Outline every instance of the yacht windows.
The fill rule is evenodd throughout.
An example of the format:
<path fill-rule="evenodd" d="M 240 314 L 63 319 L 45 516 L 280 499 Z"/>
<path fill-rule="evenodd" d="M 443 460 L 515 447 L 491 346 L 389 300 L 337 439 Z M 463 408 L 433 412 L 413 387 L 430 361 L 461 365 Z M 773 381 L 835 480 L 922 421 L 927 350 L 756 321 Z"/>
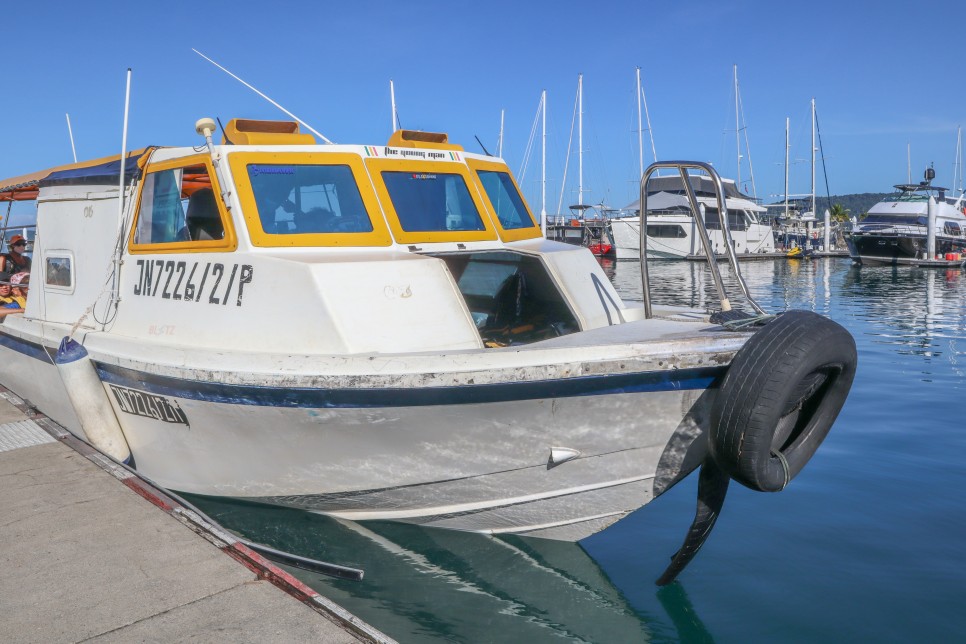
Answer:
<path fill-rule="evenodd" d="M 687 233 L 681 225 L 660 224 L 647 224 L 647 236 L 654 238 L 687 238 Z"/>
<path fill-rule="evenodd" d="M 734 211 L 728 210 L 728 220 L 729 230 L 734 231 L 743 231 L 747 229 L 747 225 L 743 211 Z M 721 230 L 721 222 L 718 210 L 716 209 L 707 208 L 705 214 L 705 225 L 708 230 Z"/>
<path fill-rule="evenodd" d="M 945 222 L 944 226 L 944 230 L 945 234 L 953 236 L 961 236 L 962 232 L 960 226 L 957 222 Z"/>
<path fill-rule="evenodd" d="M 858 223 L 863 224 L 871 224 L 875 223 L 879 224 L 898 225 L 914 225 L 927 226 L 927 220 L 925 216 L 907 215 L 877 214 L 869 214 Z"/>
<path fill-rule="evenodd" d="M 182 159 L 149 166 L 141 185 L 137 215 L 132 236 L 132 250 L 143 251 L 165 250 L 172 251 L 193 247 L 232 249 L 234 245 L 233 231 L 226 224 L 227 218 L 207 161 L 199 162 Z M 159 248 L 142 248 L 156 245 L 164 245 Z"/>
<path fill-rule="evenodd" d="M 509 174 L 505 172 L 479 170 L 477 173 L 503 229 L 507 230 L 534 227 L 534 223 Z"/>
<path fill-rule="evenodd" d="M 365 207 L 351 169 L 348 165 L 305 165 L 249 164 L 247 170 L 262 230 L 266 233 L 283 235 L 313 233 L 367 233 L 373 231 L 373 226 Z"/>
<path fill-rule="evenodd" d="M 381 175 L 403 231 L 408 232 L 485 231 L 485 227 L 462 176 L 454 173 L 431 172 L 427 173 L 415 172 L 383 171 Z"/>

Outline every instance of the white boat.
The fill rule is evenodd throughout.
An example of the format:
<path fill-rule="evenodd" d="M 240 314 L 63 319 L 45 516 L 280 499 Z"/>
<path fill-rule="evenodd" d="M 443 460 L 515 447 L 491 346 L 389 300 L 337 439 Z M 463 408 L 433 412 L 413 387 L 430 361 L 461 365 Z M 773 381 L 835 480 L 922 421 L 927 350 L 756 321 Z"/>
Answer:
<path fill-rule="evenodd" d="M 701 239 L 679 176 L 652 178 L 648 188 L 647 252 L 649 257 L 668 259 L 679 259 L 704 253 Z M 760 215 L 767 210 L 738 191 L 734 182 L 723 178 L 729 226 L 735 252 L 742 254 L 775 252 L 774 238 L 771 226 L 761 220 Z M 726 253 L 724 234 L 714 195 L 713 183 L 709 177 L 698 175 L 691 178 L 700 205 L 705 206 L 705 224 L 715 255 Z M 617 259 L 636 259 L 640 257 L 640 235 L 639 216 L 614 217 L 610 222 Z M 624 211 L 640 211 L 640 200 L 625 207 Z"/>
<path fill-rule="evenodd" d="M 37 200 L 34 274 L 25 312 L 0 324 L 0 383 L 78 435 L 169 489 L 307 509 L 348 520 L 390 520 L 469 531 L 579 540 L 617 521 L 701 466 L 703 491 L 727 489 L 728 474 L 752 488 L 778 490 L 803 467 L 841 408 L 855 372 L 854 342 L 844 328 L 806 311 L 745 319 L 743 329 L 728 326 L 735 313 L 723 295 L 720 313 L 623 302 L 588 249 L 545 240 L 502 160 L 466 152 L 442 135 L 397 130 L 386 146 L 319 145 L 295 123 L 233 120 L 219 145 L 210 140 L 214 121 L 201 120 L 206 147 L 151 148 L 127 156 L 121 177 L 119 157 L 77 164 L 0 182 L 0 198 Z M 779 406 L 764 411 L 747 388 L 749 370 L 782 391 Z M 805 342 L 820 345 L 785 373 L 777 367 Z M 802 340 L 786 337 L 789 327 L 807 328 Z M 728 444 L 748 440 L 738 454 Z"/>
<path fill-rule="evenodd" d="M 962 253 L 966 253 L 966 201 L 962 195 L 955 197 L 947 195 L 947 188 L 931 185 L 936 172 L 930 167 L 919 184 L 895 184 L 896 192 L 870 208 L 868 214 L 854 225 L 846 240 L 852 260 L 859 264 L 915 264 L 924 260 L 947 259 L 956 263 L 963 263 Z"/>

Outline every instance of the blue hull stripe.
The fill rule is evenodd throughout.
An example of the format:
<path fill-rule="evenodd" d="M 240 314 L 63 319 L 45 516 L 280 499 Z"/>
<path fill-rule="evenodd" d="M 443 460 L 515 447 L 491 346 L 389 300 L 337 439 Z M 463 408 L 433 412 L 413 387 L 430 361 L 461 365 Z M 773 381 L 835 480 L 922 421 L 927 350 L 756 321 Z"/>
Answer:
<path fill-rule="evenodd" d="M 372 408 L 472 404 L 628 393 L 657 392 L 706 389 L 716 384 L 715 380 L 725 374 L 726 367 L 713 367 L 667 371 L 578 377 L 548 381 L 523 381 L 510 383 L 408 388 L 300 388 L 239 385 L 190 380 L 150 374 L 103 363 L 96 363 L 98 374 L 103 381 L 160 395 L 192 400 L 244 405 L 301 408 Z"/>
<path fill-rule="evenodd" d="M 28 341 L 0 332 L 0 345 L 28 356 L 42 361 L 49 364 L 54 364 L 50 356 L 42 345 Z"/>

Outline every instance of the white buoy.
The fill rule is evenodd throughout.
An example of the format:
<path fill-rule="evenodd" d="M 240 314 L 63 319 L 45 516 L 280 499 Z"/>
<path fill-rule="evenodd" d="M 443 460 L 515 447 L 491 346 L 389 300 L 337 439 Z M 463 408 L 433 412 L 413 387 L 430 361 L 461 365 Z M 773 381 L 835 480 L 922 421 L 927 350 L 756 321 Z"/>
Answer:
<path fill-rule="evenodd" d="M 86 350 L 83 346 L 66 336 L 61 342 L 55 358 L 55 362 L 73 408 L 90 443 L 99 450 L 118 461 L 127 464 L 131 462 L 131 452 L 106 393 Z"/>

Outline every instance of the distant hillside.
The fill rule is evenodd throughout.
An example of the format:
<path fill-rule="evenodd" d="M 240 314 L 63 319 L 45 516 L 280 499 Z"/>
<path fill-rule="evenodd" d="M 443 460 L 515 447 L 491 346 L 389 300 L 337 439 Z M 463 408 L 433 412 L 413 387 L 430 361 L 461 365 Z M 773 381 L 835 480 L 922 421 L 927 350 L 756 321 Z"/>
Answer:
<path fill-rule="evenodd" d="M 868 212 L 873 205 L 893 193 L 861 193 L 859 194 L 833 195 L 830 201 L 831 204 L 839 204 L 853 216 L 860 217 Z M 830 207 L 828 198 L 816 195 L 816 207 L 818 216 L 821 217 L 825 210 Z"/>

